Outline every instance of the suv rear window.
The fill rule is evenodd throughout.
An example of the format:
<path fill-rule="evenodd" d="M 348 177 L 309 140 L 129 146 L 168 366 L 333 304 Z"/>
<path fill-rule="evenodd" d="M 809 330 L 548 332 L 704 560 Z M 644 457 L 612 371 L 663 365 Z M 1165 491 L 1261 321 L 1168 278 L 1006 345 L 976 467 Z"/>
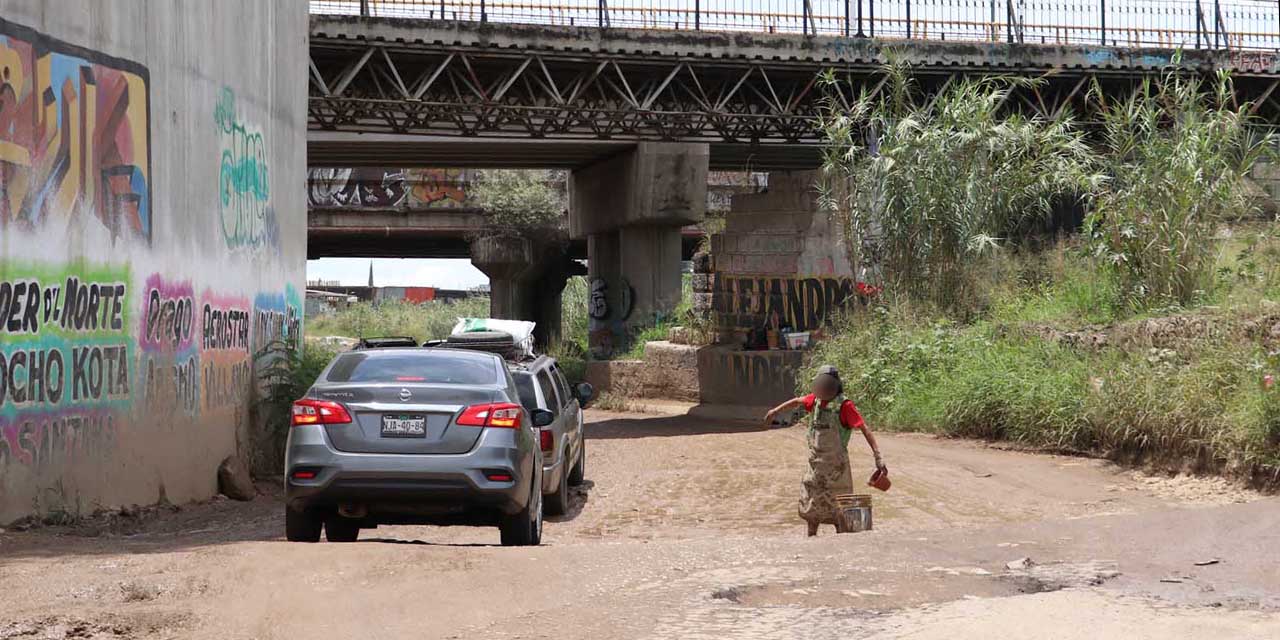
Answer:
<path fill-rule="evenodd" d="M 341 355 L 325 379 L 330 382 L 422 382 L 429 383 L 490 385 L 495 383 L 498 377 L 495 359 L 428 351 L 383 352 L 354 352 Z"/>
<path fill-rule="evenodd" d="M 533 376 L 530 374 L 517 374 L 514 377 L 521 402 L 525 409 L 531 412 L 539 408 L 534 387 Z"/>

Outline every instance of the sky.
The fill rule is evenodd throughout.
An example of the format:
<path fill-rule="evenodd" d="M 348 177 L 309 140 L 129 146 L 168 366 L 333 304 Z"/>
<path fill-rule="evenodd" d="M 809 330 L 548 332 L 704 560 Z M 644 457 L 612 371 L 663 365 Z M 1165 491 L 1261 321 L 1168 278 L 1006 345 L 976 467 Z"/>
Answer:
<path fill-rule="evenodd" d="M 341 285 L 362 286 L 368 284 L 369 266 L 372 261 L 375 286 L 421 286 L 448 289 L 468 289 L 488 283 L 488 278 L 471 264 L 469 259 L 324 258 L 307 262 L 307 280 L 338 280 Z"/>

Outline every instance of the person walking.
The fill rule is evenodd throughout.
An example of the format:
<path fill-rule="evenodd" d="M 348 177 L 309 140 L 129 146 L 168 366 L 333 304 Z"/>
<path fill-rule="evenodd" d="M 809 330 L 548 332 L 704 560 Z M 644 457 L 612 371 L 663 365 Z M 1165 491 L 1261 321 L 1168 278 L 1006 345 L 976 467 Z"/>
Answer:
<path fill-rule="evenodd" d="M 772 424 L 778 414 L 801 407 L 809 414 L 807 434 L 808 454 L 808 469 L 804 477 L 799 505 L 799 515 L 807 523 L 807 536 L 816 536 L 820 524 L 837 525 L 838 510 L 835 500 L 836 495 L 853 493 L 853 487 L 847 445 L 854 430 L 860 430 L 872 451 L 877 469 L 886 470 L 876 439 L 857 410 L 853 402 L 845 397 L 840 374 L 834 366 L 822 366 L 813 380 L 812 393 L 789 400 L 769 411 L 766 417 L 766 424 Z"/>

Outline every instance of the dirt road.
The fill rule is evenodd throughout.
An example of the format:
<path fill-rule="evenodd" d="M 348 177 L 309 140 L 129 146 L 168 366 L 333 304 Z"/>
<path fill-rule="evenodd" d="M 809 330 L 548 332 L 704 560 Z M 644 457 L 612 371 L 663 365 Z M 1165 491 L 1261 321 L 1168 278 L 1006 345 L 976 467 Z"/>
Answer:
<path fill-rule="evenodd" d="M 1280 638 L 1280 503 L 1214 480 L 1153 478 L 1091 460 L 1022 453 L 918 436 L 882 436 L 882 445 L 895 482 L 892 492 L 876 496 L 874 532 L 805 539 L 794 506 L 804 459 L 803 431 L 692 417 L 593 414 L 588 429 L 588 482 L 569 516 L 549 523 L 539 549 L 499 548 L 497 530 L 390 527 L 366 531 L 356 545 L 285 543 L 278 490 L 247 504 L 217 501 L 110 525 L 0 533 L 0 638 L 610 638 L 1061 638 Z M 854 440 L 855 469 L 871 471 L 864 445 Z"/>

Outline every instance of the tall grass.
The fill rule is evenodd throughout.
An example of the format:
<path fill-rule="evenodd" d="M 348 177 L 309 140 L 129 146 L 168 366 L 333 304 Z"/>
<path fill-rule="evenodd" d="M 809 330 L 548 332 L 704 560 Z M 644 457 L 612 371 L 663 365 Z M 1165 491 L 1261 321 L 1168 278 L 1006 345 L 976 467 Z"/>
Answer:
<path fill-rule="evenodd" d="M 907 65 L 896 63 L 886 66 L 887 88 L 874 95 L 864 93 L 846 105 L 847 88 L 828 74 L 820 124 L 826 139 L 822 203 L 839 219 L 855 271 L 872 263 L 862 255 L 870 249 L 878 258 L 879 273 L 890 294 L 928 301 L 948 312 L 965 315 L 986 297 L 973 278 L 987 268 L 989 256 L 1007 244 L 1005 238 L 1046 220 L 1056 202 L 1089 192 L 1097 185 L 1093 156 L 1083 137 L 1068 118 L 1049 120 L 1010 113 L 1003 108 L 1012 91 L 1032 81 L 1002 76 L 954 81 L 931 99 L 916 91 Z"/>
<path fill-rule="evenodd" d="M 333 335 L 349 337 L 409 336 L 421 341 L 447 337 L 459 317 L 488 317 L 490 303 L 488 297 L 472 297 L 455 301 L 433 301 L 417 304 L 400 301 L 388 301 L 377 304 L 361 302 L 335 312 L 307 319 L 307 331 L 310 336 L 324 336 Z"/>
<path fill-rule="evenodd" d="M 1224 222 L 1252 215 L 1258 208 L 1246 182 L 1256 162 L 1271 150 L 1272 136 L 1250 126 L 1250 103 L 1237 104 L 1230 76 L 1221 71 L 1205 89 L 1198 78 L 1170 72 L 1159 81 L 1148 80 L 1130 98 L 1102 108 L 1104 144 L 1099 154 L 1107 176 L 1106 186 L 1098 191 L 1086 223 L 1098 256 L 1116 277 L 1128 302 L 1136 307 L 1177 305 L 1188 306 L 1213 288 L 1216 244 L 1212 238 Z M 1095 87 L 1095 100 L 1101 100 L 1101 90 Z"/>

